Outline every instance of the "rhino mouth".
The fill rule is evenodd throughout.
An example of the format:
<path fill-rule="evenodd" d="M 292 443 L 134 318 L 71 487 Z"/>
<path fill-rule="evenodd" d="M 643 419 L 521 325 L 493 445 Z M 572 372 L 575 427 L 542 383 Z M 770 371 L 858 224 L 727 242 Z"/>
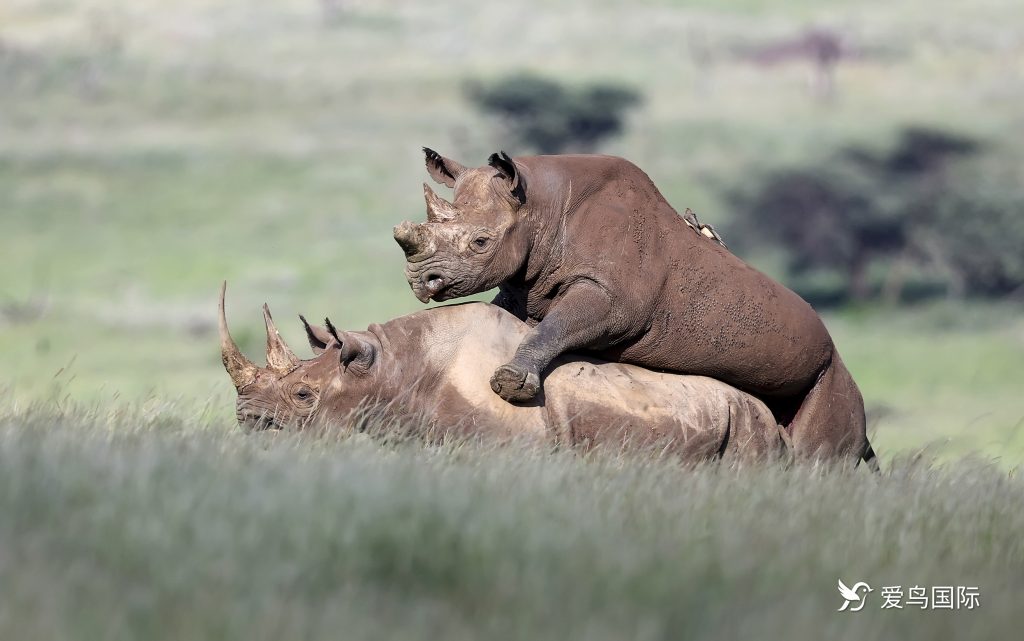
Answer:
<path fill-rule="evenodd" d="M 238 412 L 237 417 L 238 423 L 248 431 L 258 432 L 267 431 L 277 431 L 284 430 L 286 426 L 279 421 L 275 416 L 265 413 L 243 412 Z"/>
<path fill-rule="evenodd" d="M 442 300 L 442 296 L 450 286 L 449 280 L 442 275 L 434 272 L 428 272 L 421 280 L 421 286 L 419 294 L 421 301 L 425 303 L 432 299 L 436 301 Z"/>

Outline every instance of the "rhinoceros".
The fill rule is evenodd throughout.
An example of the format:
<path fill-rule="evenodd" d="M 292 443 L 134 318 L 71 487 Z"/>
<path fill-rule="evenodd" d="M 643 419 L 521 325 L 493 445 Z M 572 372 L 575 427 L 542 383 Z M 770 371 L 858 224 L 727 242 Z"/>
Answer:
<path fill-rule="evenodd" d="M 527 326 L 503 309 L 483 302 L 433 308 L 370 326 L 366 331 L 337 331 L 328 319 L 325 326 L 311 325 L 302 318 L 314 358 L 299 359 L 280 336 L 267 306 L 263 306 L 267 337 L 266 367 L 258 366 L 242 354 L 228 331 L 222 288 L 219 309 L 219 326 L 223 364 L 237 391 L 236 414 L 243 428 L 302 428 L 321 421 L 343 422 L 352 412 L 370 405 L 390 407 L 426 427 L 425 433 L 507 439 L 517 437 L 581 447 L 647 447 L 693 461 L 725 457 L 742 461 L 787 456 L 787 440 L 767 407 L 756 398 L 711 378 L 663 373 L 576 355 L 564 355 L 553 364 L 544 393 L 530 405 L 510 405 L 492 394 L 484 374 L 509 358 L 528 331 Z"/>
<path fill-rule="evenodd" d="M 503 152 L 491 155 L 487 166 L 470 169 L 425 147 L 427 171 L 435 181 L 454 189 L 453 203 L 442 199 L 426 184 L 427 223 L 403 222 L 393 232 L 406 257 L 406 279 L 420 302 L 443 301 L 498 288 L 494 303 L 532 325 L 513 355 L 489 376 L 493 391 L 510 402 L 529 401 L 541 388 L 541 376 L 549 364 L 566 351 L 586 350 L 608 360 L 719 379 L 765 400 L 790 433 L 796 453 L 806 457 L 872 459 L 874 455 L 866 435 L 863 399 L 819 316 L 803 298 L 731 254 L 714 234 L 705 233 L 674 210 L 642 169 L 622 158 L 597 155 L 510 157 Z"/>

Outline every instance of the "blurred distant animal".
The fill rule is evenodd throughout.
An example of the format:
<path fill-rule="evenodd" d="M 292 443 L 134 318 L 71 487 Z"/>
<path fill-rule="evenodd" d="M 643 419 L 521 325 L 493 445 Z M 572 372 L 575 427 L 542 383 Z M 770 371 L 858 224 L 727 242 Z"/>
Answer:
<path fill-rule="evenodd" d="M 818 28 L 812 28 L 792 37 L 783 39 L 746 51 L 746 57 L 760 65 L 773 65 L 795 60 L 806 60 L 812 63 L 814 71 L 813 89 L 817 96 L 827 99 L 834 95 L 835 85 L 835 69 L 842 58 L 850 56 L 853 52 L 843 42 L 839 34 L 831 30 Z"/>

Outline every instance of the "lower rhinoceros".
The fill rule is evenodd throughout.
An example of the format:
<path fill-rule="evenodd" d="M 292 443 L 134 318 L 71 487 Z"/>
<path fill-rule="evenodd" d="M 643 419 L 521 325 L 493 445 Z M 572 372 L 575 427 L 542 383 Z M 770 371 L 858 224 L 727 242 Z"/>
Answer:
<path fill-rule="evenodd" d="M 267 366 L 259 367 L 242 354 L 227 329 L 222 289 L 219 312 L 222 360 L 237 392 L 236 415 L 243 427 L 304 427 L 324 420 L 342 422 L 354 411 L 369 406 L 387 406 L 428 427 L 430 434 L 507 438 L 523 437 L 576 446 L 648 447 L 693 461 L 723 456 L 747 460 L 784 455 L 788 451 L 784 435 L 767 407 L 756 398 L 711 378 L 664 373 L 568 354 L 553 363 L 543 395 L 528 405 L 510 405 L 491 393 L 485 374 L 510 357 L 529 329 L 526 324 L 500 308 L 483 302 L 446 306 L 407 315 L 362 331 L 338 331 L 328 322 L 322 327 L 303 322 L 315 357 L 300 360 L 281 338 L 266 305 L 263 310 L 267 333 Z"/>
<path fill-rule="evenodd" d="M 494 153 L 486 166 L 471 169 L 425 148 L 427 170 L 436 181 L 454 189 L 454 201 L 445 201 L 424 184 L 428 222 L 396 226 L 395 238 L 406 254 L 406 275 L 413 292 L 423 302 L 449 300 L 498 287 L 496 303 L 532 325 L 510 358 L 485 375 L 496 393 L 508 401 L 527 401 L 540 391 L 546 366 L 565 352 L 585 350 L 605 359 L 676 372 L 714 377 L 765 400 L 789 431 L 796 454 L 808 458 L 874 459 L 867 437 L 863 399 L 820 317 L 797 294 L 747 264 L 726 249 L 716 235 L 703 233 L 696 222 L 678 215 L 643 171 L 623 158 L 593 155 L 512 157 Z"/>

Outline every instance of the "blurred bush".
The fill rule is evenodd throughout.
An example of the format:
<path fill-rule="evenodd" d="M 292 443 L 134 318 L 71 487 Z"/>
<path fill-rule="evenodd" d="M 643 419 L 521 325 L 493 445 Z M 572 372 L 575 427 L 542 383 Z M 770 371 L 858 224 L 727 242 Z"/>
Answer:
<path fill-rule="evenodd" d="M 959 182 L 963 183 L 960 189 L 937 202 L 933 215 L 935 221 L 930 240 L 934 258 L 948 268 L 951 290 L 957 295 L 1001 296 L 1006 294 L 1024 297 L 1024 181 L 1019 163 L 1007 164 L 1000 159 L 990 159 L 968 168 Z"/>
<path fill-rule="evenodd" d="M 881 152 L 858 146 L 848 147 L 815 165 L 767 171 L 749 185 L 729 189 L 727 195 L 737 212 L 737 223 L 749 232 L 729 234 L 731 238 L 749 237 L 752 229 L 758 240 L 745 242 L 748 250 L 762 243 L 783 248 L 791 274 L 801 283 L 828 282 L 828 275 L 838 275 L 842 290 L 829 293 L 817 292 L 817 297 L 839 302 L 879 297 L 898 303 L 908 291 L 987 296 L 1002 296 L 1024 291 L 1024 196 L 1017 163 L 1010 162 L 979 140 L 933 129 L 908 127 L 897 136 L 895 144 Z"/>
<path fill-rule="evenodd" d="M 627 110 L 640 104 L 641 96 L 632 89 L 618 85 L 601 83 L 572 88 L 552 80 L 529 74 L 516 74 L 488 84 L 474 82 L 466 86 L 466 97 L 485 114 L 496 116 L 517 144 L 543 154 L 574 152 L 592 152 L 606 139 L 622 131 Z"/>

